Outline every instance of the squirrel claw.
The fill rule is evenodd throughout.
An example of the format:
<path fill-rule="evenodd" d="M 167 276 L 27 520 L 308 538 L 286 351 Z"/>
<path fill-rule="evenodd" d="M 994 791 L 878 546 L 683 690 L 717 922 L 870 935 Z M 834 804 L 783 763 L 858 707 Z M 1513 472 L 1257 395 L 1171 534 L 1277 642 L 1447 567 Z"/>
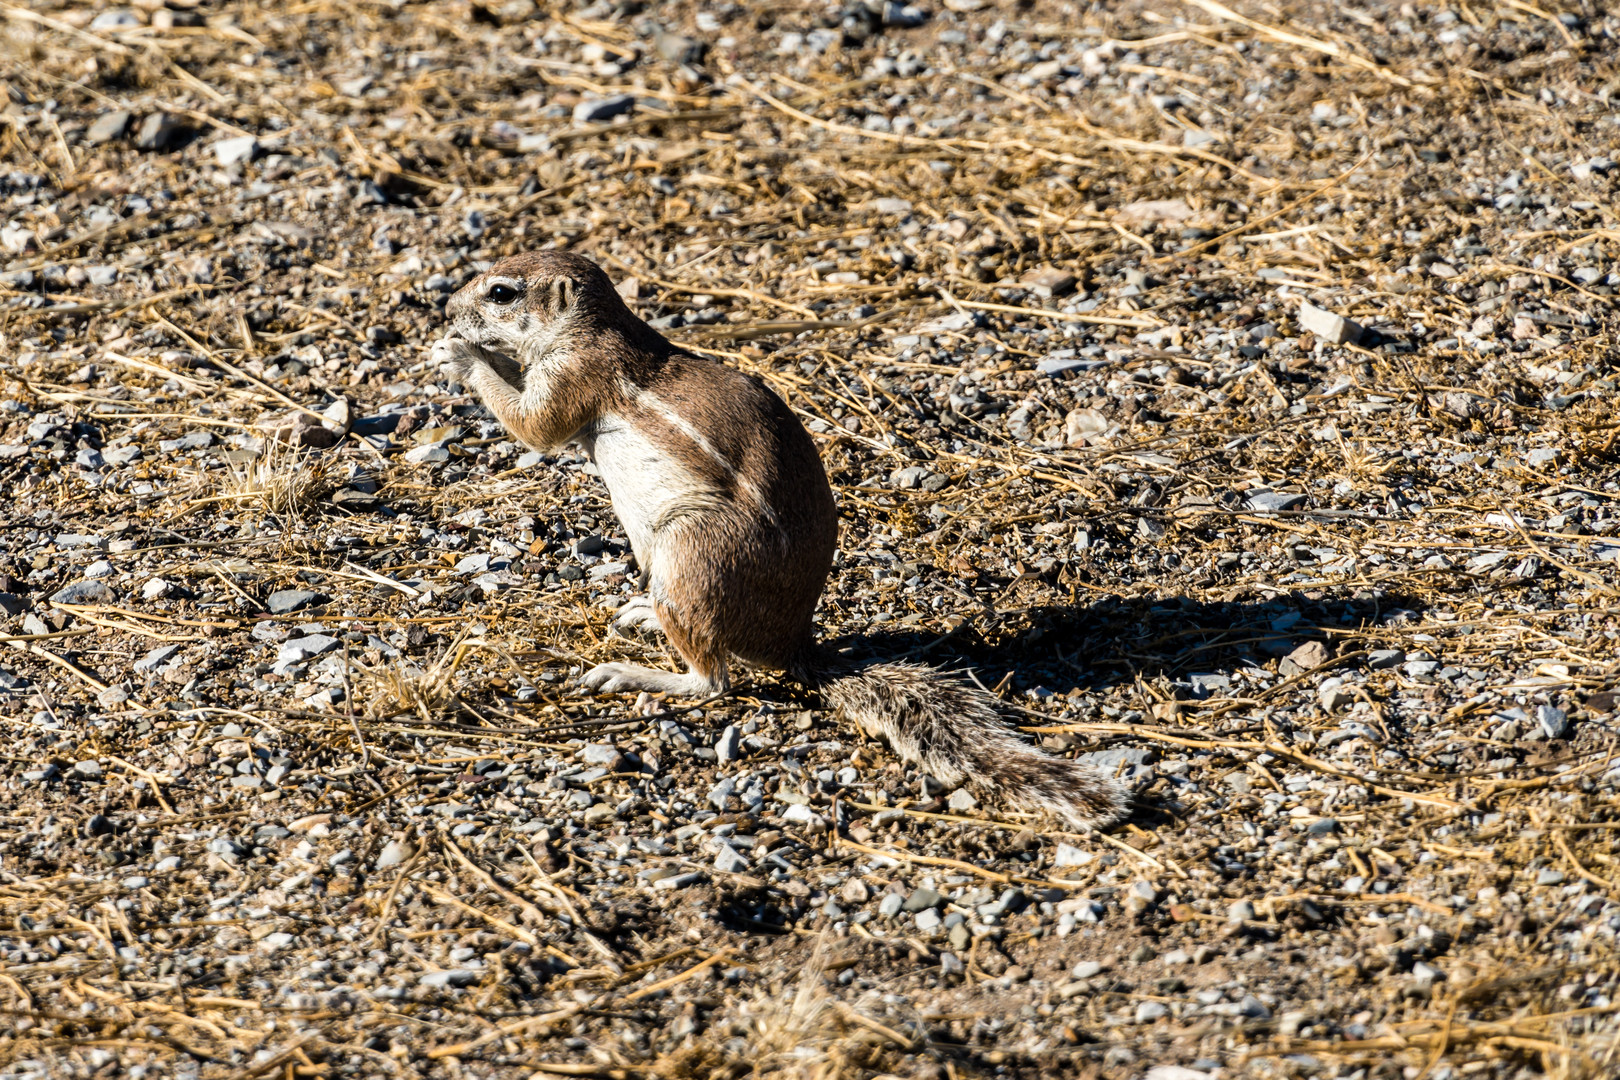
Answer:
<path fill-rule="evenodd" d="M 434 365 L 443 368 L 455 368 L 466 361 L 465 340 L 454 336 L 447 336 L 434 342 L 431 348 L 429 360 Z"/>
<path fill-rule="evenodd" d="M 729 684 L 723 670 L 716 676 L 706 676 L 693 672 L 678 674 L 625 663 L 604 663 L 592 668 L 579 679 L 579 684 L 584 688 L 604 693 L 639 691 L 655 694 L 671 694 L 679 696 L 707 697 L 724 691 Z"/>
<path fill-rule="evenodd" d="M 612 625 L 615 630 L 623 634 L 635 629 L 655 631 L 661 631 L 661 626 L 655 609 L 649 597 L 642 595 L 633 598 L 617 609 Z"/>
<path fill-rule="evenodd" d="M 605 693 L 611 693 L 643 689 L 640 681 L 636 679 L 637 669 L 631 665 L 612 663 L 605 663 L 595 666 L 581 677 L 578 684 L 583 688 Z"/>

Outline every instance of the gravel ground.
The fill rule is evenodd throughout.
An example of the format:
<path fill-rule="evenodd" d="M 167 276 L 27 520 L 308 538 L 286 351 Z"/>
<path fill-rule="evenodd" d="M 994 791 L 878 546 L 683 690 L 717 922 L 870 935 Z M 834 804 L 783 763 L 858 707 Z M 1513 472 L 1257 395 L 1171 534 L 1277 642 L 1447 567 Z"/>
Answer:
<path fill-rule="evenodd" d="M 23 1 L 5 14 L 0 148 L 0 790 L 0 1077 L 1113 1077 L 1574 1078 L 1613 1075 L 1617 1034 L 1620 530 L 1615 385 L 1620 16 L 1598 1 L 1329 5 L 951 0 L 868 6 L 321 0 L 287 5 L 146 0 L 128 8 Z M 855 652 L 970 668 L 1049 750 L 1105 764 L 1134 785 L 1132 820 L 1086 836 L 941 788 L 764 673 L 720 701 L 588 698 L 571 679 L 604 658 L 670 663 L 659 640 L 609 636 L 610 611 L 633 589 L 634 559 L 586 460 L 527 453 L 425 361 L 450 291 L 506 252 L 561 245 L 600 260 L 639 312 L 677 340 L 769 379 L 813 429 L 838 491 L 845 532 L 820 623 Z"/>

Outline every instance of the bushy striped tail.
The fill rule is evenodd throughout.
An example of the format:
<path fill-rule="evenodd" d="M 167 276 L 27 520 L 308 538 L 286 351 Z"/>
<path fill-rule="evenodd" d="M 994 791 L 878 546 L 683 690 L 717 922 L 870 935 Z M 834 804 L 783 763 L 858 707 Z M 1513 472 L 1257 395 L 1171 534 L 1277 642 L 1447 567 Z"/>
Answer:
<path fill-rule="evenodd" d="M 918 765 L 946 785 L 964 785 L 974 792 L 1019 808 L 1049 810 L 1079 828 L 1107 826 L 1125 815 L 1128 795 L 1122 784 L 1093 767 L 1047 755 L 1025 741 L 1004 718 L 994 697 L 958 675 L 911 663 L 881 663 L 853 668 L 832 656 L 820 653 L 798 667 L 795 674 L 822 694 L 828 705 L 872 735 L 883 737 L 900 757 Z"/>

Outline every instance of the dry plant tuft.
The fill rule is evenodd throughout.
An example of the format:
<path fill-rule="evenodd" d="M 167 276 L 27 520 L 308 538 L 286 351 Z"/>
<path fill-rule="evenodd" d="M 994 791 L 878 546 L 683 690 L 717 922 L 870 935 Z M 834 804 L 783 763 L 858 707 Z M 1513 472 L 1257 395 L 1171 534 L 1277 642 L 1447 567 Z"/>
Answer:
<path fill-rule="evenodd" d="M 389 664 L 369 667 L 351 659 L 352 666 L 368 686 L 356 689 L 357 695 L 366 703 L 363 712 L 368 719 L 374 720 L 404 713 L 414 713 L 428 724 L 452 710 L 459 692 L 454 677 L 464 655 L 459 637 L 427 666 L 419 666 L 402 657 Z"/>
<path fill-rule="evenodd" d="M 826 987 L 827 939 L 823 935 L 804 968 L 793 994 L 770 998 L 742 1024 L 748 1029 L 745 1046 L 738 1050 L 734 1041 L 723 1046 L 705 1039 L 691 1040 L 654 1066 L 657 1075 L 674 1080 L 741 1080 L 744 1076 L 777 1080 L 841 1080 L 846 1077 L 870 1076 L 879 1070 L 888 1045 L 904 1037 L 860 1017 L 831 997 Z"/>
<path fill-rule="evenodd" d="M 341 485 L 335 466 L 313 453 L 267 438 L 259 455 L 246 465 L 231 464 L 219 501 L 248 501 L 265 512 L 292 518 L 306 518 Z"/>
<path fill-rule="evenodd" d="M 749 1066 L 743 1061 L 726 1053 L 721 1047 L 707 1040 L 691 1040 L 680 1048 L 668 1054 L 655 1066 L 654 1075 L 669 1080 L 738 1080 L 748 1074 Z"/>
<path fill-rule="evenodd" d="M 760 1015 L 756 1024 L 756 1039 L 747 1056 L 759 1063 L 755 1068 L 763 1075 L 773 1074 L 813 1080 L 828 1080 L 838 1074 L 829 1051 L 843 1031 L 843 1024 L 825 989 L 826 941 L 824 937 L 818 944 L 803 972 L 792 997 L 774 1003 Z"/>

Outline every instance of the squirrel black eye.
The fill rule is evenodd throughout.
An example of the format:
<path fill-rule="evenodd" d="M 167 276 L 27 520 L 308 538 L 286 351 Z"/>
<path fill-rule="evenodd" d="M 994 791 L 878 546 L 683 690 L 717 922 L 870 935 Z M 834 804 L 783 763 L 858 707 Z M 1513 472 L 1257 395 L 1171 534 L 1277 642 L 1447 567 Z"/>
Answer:
<path fill-rule="evenodd" d="M 517 290 L 505 284 L 495 284 L 490 287 L 486 294 L 487 299 L 498 304 L 507 304 L 513 302 L 518 296 Z"/>

